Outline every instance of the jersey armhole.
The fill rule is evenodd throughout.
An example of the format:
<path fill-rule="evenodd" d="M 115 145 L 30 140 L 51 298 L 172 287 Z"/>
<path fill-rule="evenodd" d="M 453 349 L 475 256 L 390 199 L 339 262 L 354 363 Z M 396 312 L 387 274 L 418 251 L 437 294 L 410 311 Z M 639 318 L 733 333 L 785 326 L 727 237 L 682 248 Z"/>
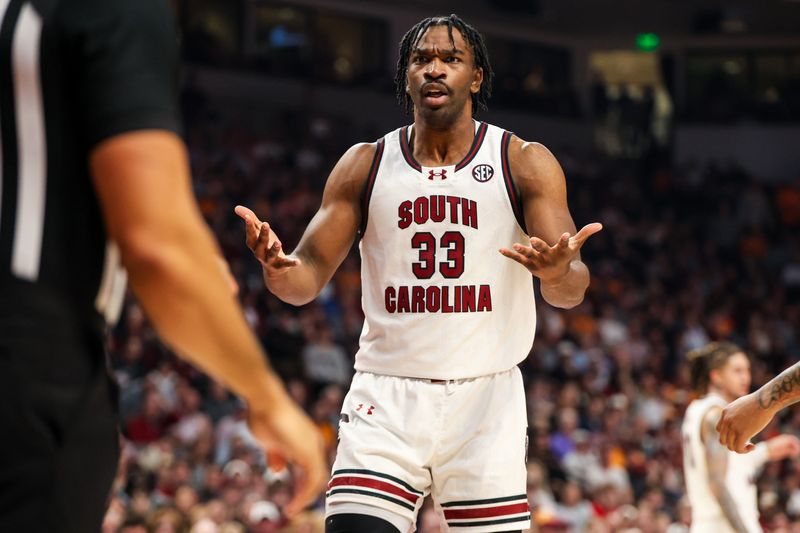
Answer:
<path fill-rule="evenodd" d="M 511 204 L 514 215 L 520 227 L 525 235 L 529 235 L 526 226 L 521 198 L 515 185 L 511 173 L 508 152 L 511 138 L 513 134 L 508 131 L 504 131 L 501 142 L 501 164 L 505 187 Z"/>
<path fill-rule="evenodd" d="M 722 410 L 721 406 L 714 404 L 704 410 L 700 418 L 700 428 L 699 435 L 700 443 L 704 448 L 706 443 L 704 439 L 704 429 L 706 421 L 706 418 L 712 410 L 717 409 Z"/>
<path fill-rule="evenodd" d="M 362 198 L 362 221 L 359 231 L 361 240 L 363 239 L 367 226 L 370 202 L 381 159 L 383 154 L 385 142 L 384 137 L 377 141 L 376 150 L 370 167 Z"/>

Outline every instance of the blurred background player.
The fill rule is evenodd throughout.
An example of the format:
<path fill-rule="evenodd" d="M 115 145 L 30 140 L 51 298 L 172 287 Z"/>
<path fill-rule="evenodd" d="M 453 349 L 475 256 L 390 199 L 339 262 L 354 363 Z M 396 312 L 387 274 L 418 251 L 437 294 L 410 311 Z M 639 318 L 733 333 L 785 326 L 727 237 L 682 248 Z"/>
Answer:
<path fill-rule="evenodd" d="M 731 450 L 740 453 L 749 452 L 756 448 L 749 440 L 768 425 L 778 411 L 800 401 L 800 363 L 797 363 L 780 374 L 754 392 L 735 400 L 723 409 L 717 428 L 720 438 L 720 442 Z"/>
<path fill-rule="evenodd" d="M 120 264 L 127 269 L 131 286 L 164 341 L 205 371 L 219 379 L 248 402 L 250 428 L 261 442 L 275 445 L 305 469 L 307 477 L 287 511 L 296 512 L 316 495 L 323 472 L 320 438 L 308 418 L 291 401 L 244 320 L 219 263 L 219 250 L 201 217 L 191 190 L 186 149 L 178 134 L 176 37 L 167 4 L 159 0 L 65 0 L 49 2 L 8 1 L 0 3 L 0 120 L 2 139 L 2 164 L 0 224 L 0 427 L 0 531 L 98 532 L 117 463 L 119 439 L 115 388 L 108 377 L 104 345 L 105 319 L 113 319 L 125 293 L 117 274 Z"/>
<path fill-rule="evenodd" d="M 800 454 L 800 441 L 793 435 L 780 435 L 754 447 L 753 453 L 745 455 L 733 453 L 720 444 L 716 429 L 723 407 L 749 390 L 751 380 L 749 360 L 740 347 L 728 342 L 716 342 L 689 353 L 688 357 L 694 391 L 702 396 L 689 404 L 682 424 L 685 481 L 692 512 L 691 531 L 695 533 L 718 532 L 754 533 L 762 531 L 758 513 L 756 479 L 759 470 L 767 461 L 777 461 Z"/>
<path fill-rule="evenodd" d="M 523 385 L 518 365 L 530 351 L 536 323 L 532 275 L 540 279 L 543 298 L 556 307 L 571 308 L 579 304 L 589 283 L 589 270 L 580 259 L 579 248 L 602 227 L 596 222 L 576 231 L 567 205 L 565 176 L 554 156 L 542 144 L 525 142 L 511 133 L 473 118 L 491 94 L 492 71 L 482 35 L 455 15 L 422 19 L 403 36 L 395 81 L 400 104 L 414 115 L 414 124 L 394 130 L 375 143 L 354 145 L 340 160 L 328 179 L 320 208 L 293 253 L 286 255 L 276 234 L 250 210 L 239 205 L 235 210 L 246 222 L 247 243 L 261 263 L 267 289 L 286 302 L 302 306 L 315 298 L 332 277 L 358 236 L 361 240 L 364 325 L 355 365 L 357 371 L 342 410 L 339 446 L 328 493 L 326 529 L 329 533 L 409 531 L 428 493 L 441 505 L 451 531 L 517 531 L 530 527 L 525 468 L 527 418 Z"/>

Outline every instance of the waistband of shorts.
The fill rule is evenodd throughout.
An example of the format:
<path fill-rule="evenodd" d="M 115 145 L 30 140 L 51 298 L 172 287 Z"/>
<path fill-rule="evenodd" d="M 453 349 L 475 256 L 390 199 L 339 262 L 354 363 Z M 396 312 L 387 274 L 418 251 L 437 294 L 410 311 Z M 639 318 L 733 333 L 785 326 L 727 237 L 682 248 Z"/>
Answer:
<path fill-rule="evenodd" d="M 403 379 L 426 383 L 447 385 L 448 384 L 456 384 L 496 377 L 497 376 L 518 370 L 516 366 L 509 369 L 488 374 L 470 377 L 445 379 L 421 377 L 397 375 L 393 374 L 384 374 L 366 371 L 356 370 L 356 374 L 367 374 L 375 376 Z"/>

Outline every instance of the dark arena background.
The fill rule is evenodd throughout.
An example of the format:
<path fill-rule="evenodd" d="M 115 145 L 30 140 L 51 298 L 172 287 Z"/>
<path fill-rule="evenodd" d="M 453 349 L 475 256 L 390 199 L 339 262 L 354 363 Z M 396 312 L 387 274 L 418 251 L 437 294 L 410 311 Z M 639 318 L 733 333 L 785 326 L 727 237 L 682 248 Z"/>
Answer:
<path fill-rule="evenodd" d="M 800 358 L 800 3 L 796 0 L 472 0 L 468 1 L 420 0 L 175 0 L 174 5 L 182 47 L 181 106 L 196 195 L 239 284 L 245 314 L 293 396 L 315 420 L 333 461 L 341 404 L 350 380 L 362 321 L 359 255 L 356 246 L 317 300 L 298 308 L 284 304 L 265 290 L 259 265 L 247 248 L 235 205 L 247 205 L 272 225 L 290 251 L 317 208 L 328 172 L 348 147 L 414 121 L 395 102 L 393 79 L 400 38 L 423 17 L 456 12 L 484 35 L 496 78 L 488 110 L 477 117 L 549 147 L 566 172 L 570 209 L 578 227 L 596 220 L 605 226 L 582 250 L 593 277 L 584 303 L 568 311 L 552 309 L 537 295 L 538 324 L 533 350 L 521 366 L 527 389 L 529 428 L 527 492 L 535 531 L 687 533 L 690 517 L 683 471 L 681 421 L 691 399 L 686 353 L 713 340 L 730 340 L 744 347 L 751 358 L 754 389 Z M 109 339 L 110 365 L 121 386 L 123 455 L 103 528 L 103 533 L 231 533 L 323 530 L 324 496 L 307 512 L 289 522 L 280 513 L 293 491 L 293 473 L 282 457 L 259 448 L 247 430 L 242 402 L 162 346 L 131 294 Z M 762 525 L 766 531 L 800 531 L 800 460 L 770 462 L 755 480 Z M 758 439 L 800 431 L 800 410 L 789 408 L 771 423 Z M 416 531 L 434 533 L 442 528 L 433 504 L 425 502 Z"/>

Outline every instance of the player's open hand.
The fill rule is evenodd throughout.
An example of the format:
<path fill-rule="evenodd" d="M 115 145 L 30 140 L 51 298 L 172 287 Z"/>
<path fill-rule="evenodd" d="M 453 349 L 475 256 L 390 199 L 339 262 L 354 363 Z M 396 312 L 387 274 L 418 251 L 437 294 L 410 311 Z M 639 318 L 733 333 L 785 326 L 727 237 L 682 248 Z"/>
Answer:
<path fill-rule="evenodd" d="M 246 244 L 261 263 L 266 272 L 267 276 L 272 277 L 278 276 L 299 265 L 301 260 L 287 256 L 283 251 L 282 245 L 276 234 L 271 229 L 269 223 L 260 221 L 253 211 L 246 207 L 237 204 L 234 211 L 237 215 L 245 221 L 246 235 Z"/>
<path fill-rule="evenodd" d="M 264 445 L 268 452 L 278 452 L 289 460 L 296 467 L 293 472 L 294 484 L 294 494 L 292 499 L 283 510 L 288 517 L 292 517 L 314 502 L 323 489 L 329 475 L 328 466 L 325 459 L 323 440 L 318 430 L 307 416 L 290 400 L 279 405 L 251 406 L 248 410 L 248 424 L 253 435 Z"/>
<path fill-rule="evenodd" d="M 585 226 L 573 236 L 566 231 L 555 244 L 551 246 L 538 237 L 531 237 L 529 246 L 518 244 L 514 244 L 511 250 L 504 248 L 499 249 L 501 254 L 516 261 L 526 267 L 534 276 L 539 277 L 544 283 L 559 279 L 569 271 L 571 261 L 576 258 L 581 248 L 589 237 L 602 230 L 602 224 L 595 222 Z"/>
<path fill-rule="evenodd" d="M 751 438 L 758 433 L 770 422 L 774 414 L 772 410 L 762 408 L 757 393 L 751 393 L 737 399 L 724 408 L 716 429 L 719 434 L 720 443 L 724 445 L 730 450 L 739 453 L 746 453 L 754 449 L 754 445 L 750 442 Z"/>

